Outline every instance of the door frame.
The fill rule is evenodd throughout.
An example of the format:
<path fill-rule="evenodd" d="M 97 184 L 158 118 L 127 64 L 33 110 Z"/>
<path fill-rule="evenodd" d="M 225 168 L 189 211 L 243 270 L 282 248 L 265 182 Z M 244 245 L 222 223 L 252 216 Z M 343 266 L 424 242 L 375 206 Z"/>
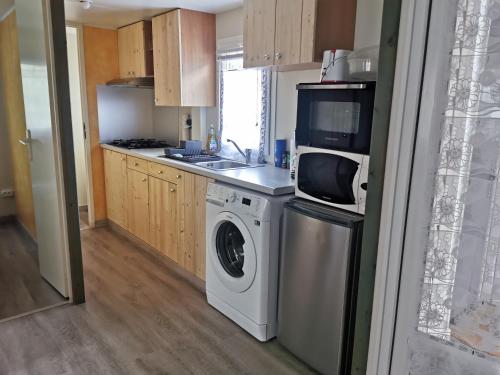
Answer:
<path fill-rule="evenodd" d="M 64 0 L 41 0 L 44 8 L 45 20 L 47 26 L 46 41 L 47 54 L 49 70 L 49 88 L 53 97 L 52 110 L 53 126 L 57 140 L 56 159 L 56 168 L 58 176 L 60 189 L 59 195 L 61 202 L 63 224 L 66 226 L 63 231 L 65 236 L 66 257 L 69 293 L 69 302 L 76 304 L 85 303 L 85 298 L 83 268 L 77 193 L 76 177 L 70 102 L 67 52 L 66 39 L 66 30 Z"/>
<path fill-rule="evenodd" d="M 366 375 L 390 374 L 399 293 L 404 240 L 410 187 L 420 103 L 424 65 L 427 43 L 428 25 L 432 0 L 421 0 L 417 2 L 413 0 L 402 0 L 394 91 L 391 114 L 382 205 L 374 294 L 367 368 Z"/>
<path fill-rule="evenodd" d="M 65 25 L 76 29 L 77 34 L 78 54 L 80 89 L 82 113 L 82 119 L 85 130 L 84 146 L 85 154 L 85 166 L 87 178 L 87 185 L 88 189 L 87 193 L 89 228 L 95 228 L 95 216 L 94 195 L 92 169 L 91 148 L 89 128 L 87 94 L 86 83 L 85 60 L 85 55 L 83 39 L 83 26 L 79 23 L 68 21 Z"/>

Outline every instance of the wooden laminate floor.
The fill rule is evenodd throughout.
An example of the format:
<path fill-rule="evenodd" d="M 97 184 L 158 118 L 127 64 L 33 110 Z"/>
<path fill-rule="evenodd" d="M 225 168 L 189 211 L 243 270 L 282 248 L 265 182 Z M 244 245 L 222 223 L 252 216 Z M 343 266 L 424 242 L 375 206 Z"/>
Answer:
<path fill-rule="evenodd" d="M 0 223 L 0 320 L 1 320 L 63 302 L 64 298 L 49 285 L 40 275 L 36 245 L 30 240 L 16 222 L 10 222 Z"/>
<path fill-rule="evenodd" d="M 87 301 L 84 305 L 59 307 L 27 317 L 0 324 L 0 374 L 69 374 L 307 374 L 312 372 L 287 352 L 274 341 L 269 343 L 260 343 L 207 304 L 204 294 L 194 285 L 178 275 L 173 268 L 135 246 L 128 239 L 107 227 L 82 231 L 84 264 Z"/>

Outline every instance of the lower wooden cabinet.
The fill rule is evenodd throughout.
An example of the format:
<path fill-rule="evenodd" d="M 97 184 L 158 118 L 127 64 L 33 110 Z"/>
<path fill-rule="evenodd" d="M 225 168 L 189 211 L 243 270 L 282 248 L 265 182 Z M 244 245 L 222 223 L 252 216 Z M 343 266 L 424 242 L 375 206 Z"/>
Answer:
<path fill-rule="evenodd" d="M 113 151 L 105 150 L 106 186 L 106 192 L 109 201 L 108 218 L 126 229 L 132 234 L 147 243 L 191 273 L 204 280 L 205 272 L 206 231 L 205 226 L 205 199 L 208 183 L 214 180 L 205 177 L 152 162 L 147 163 L 142 159 L 128 157 L 128 169 L 126 156 Z"/>
<path fill-rule="evenodd" d="M 127 160 L 125 155 L 108 150 L 104 150 L 105 185 L 106 187 L 107 214 L 108 219 L 124 228 L 128 228 L 128 216 L 127 175 Z"/>
<path fill-rule="evenodd" d="M 182 197 L 183 206 L 180 218 L 181 229 L 180 244 L 180 253 L 179 262 L 183 268 L 195 274 L 201 279 L 205 279 L 206 236 L 205 203 L 205 199 L 208 183 L 214 180 L 187 172 L 183 172 L 181 182 L 183 198 Z"/>
<path fill-rule="evenodd" d="M 178 240 L 180 229 L 178 218 L 178 209 L 180 205 L 177 185 L 157 178 L 149 177 L 149 210 L 150 244 L 160 252 L 176 262 L 178 262 Z"/>
<path fill-rule="evenodd" d="M 129 168 L 127 173 L 128 208 L 128 230 L 135 236 L 148 243 L 150 242 L 149 237 L 150 232 L 149 223 L 149 188 L 148 175 Z"/>

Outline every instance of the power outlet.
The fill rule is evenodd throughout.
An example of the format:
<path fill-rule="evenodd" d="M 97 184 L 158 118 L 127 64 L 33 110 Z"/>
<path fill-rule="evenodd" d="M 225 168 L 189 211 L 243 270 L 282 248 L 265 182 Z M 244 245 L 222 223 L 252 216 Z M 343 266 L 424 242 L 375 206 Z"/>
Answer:
<path fill-rule="evenodd" d="M 3 198 L 10 198 L 14 197 L 15 194 L 13 189 L 4 189 L 0 191 L 0 197 Z"/>

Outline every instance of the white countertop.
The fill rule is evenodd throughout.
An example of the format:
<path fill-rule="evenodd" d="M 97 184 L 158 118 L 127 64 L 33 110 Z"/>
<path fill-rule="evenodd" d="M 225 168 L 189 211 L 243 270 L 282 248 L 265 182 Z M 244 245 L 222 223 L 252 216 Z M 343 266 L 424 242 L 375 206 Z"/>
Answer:
<path fill-rule="evenodd" d="M 213 170 L 201 167 L 188 163 L 159 157 L 164 154 L 164 149 L 140 149 L 130 150 L 105 144 L 101 144 L 102 148 L 107 149 L 131 156 L 148 160 L 153 162 L 170 166 L 175 168 L 207 177 L 223 182 L 266 194 L 273 195 L 284 195 L 294 193 L 294 181 L 290 177 L 289 170 L 275 167 L 270 165 L 248 168 L 237 169 L 221 171 Z"/>

